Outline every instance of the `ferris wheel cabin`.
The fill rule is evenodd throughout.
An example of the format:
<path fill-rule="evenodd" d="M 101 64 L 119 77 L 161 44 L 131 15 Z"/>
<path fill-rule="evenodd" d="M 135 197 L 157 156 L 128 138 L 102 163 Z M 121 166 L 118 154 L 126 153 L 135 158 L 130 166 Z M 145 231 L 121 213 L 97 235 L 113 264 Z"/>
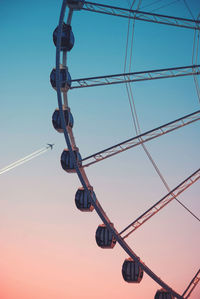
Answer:
<path fill-rule="evenodd" d="M 52 117 L 52 122 L 53 126 L 57 132 L 58 131 L 59 133 L 63 133 L 63 129 L 62 127 L 60 113 L 59 109 L 56 109 L 53 114 Z M 65 108 L 67 109 L 63 109 L 64 118 L 66 123 L 66 126 L 72 128 L 74 123 L 73 117 L 71 113 L 69 108 Z"/>
<path fill-rule="evenodd" d="M 79 10 L 81 10 L 85 2 L 85 0 L 67 0 L 67 4 L 70 9 Z"/>
<path fill-rule="evenodd" d="M 62 29 L 61 42 L 61 51 L 69 51 L 73 48 L 75 39 L 72 30 L 71 26 L 67 24 L 63 23 Z M 53 33 L 53 43 L 54 41 L 55 46 L 57 46 L 58 28 L 57 26 Z"/>
<path fill-rule="evenodd" d="M 163 289 L 161 289 L 157 291 L 155 296 L 154 299 L 174 299 L 174 295 L 173 297 L 172 294 L 169 292 Z"/>
<path fill-rule="evenodd" d="M 84 212 L 89 212 L 93 211 L 94 208 L 92 204 L 91 200 L 86 191 L 84 188 L 79 188 L 76 193 L 75 196 L 75 201 L 76 207 L 80 210 Z M 91 196 L 96 202 L 96 196 L 92 188 L 90 187 L 88 187 Z"/>
<path fill-rule="evenodd" d="M 73 158 L 70 154 L 69 150 L 65 148 L 61 155 L 61 165 L 64 170 L 69 173 L 73 173 L 76 172 L 74 164 Z M 82 159 L 80 154 L 78 150 L 78 149 L 74 150 L 73 151 L 74 155 L 79 167 L 83 166 L 81 161 Z"/>
<path fill-rule="evenodd" d="M 96 231 L 96 242 L 99 247 L 107 249 L 111 249 L 115 246 L 116 242 L 116 240 L 113 235 L 110 231 L 105 224 L 101 224 L 103 225 L 99 225 Z"/>
<path fill-rule="evenodd" d="M 60 67 L 60 83 L 61 91 L 63 92 L 67 92 L 71 86 L 71 77 L 66 67 L 62 67 L 61 69 Z M 56 69 L 54 68 L 51 73 L 50 76 L 50 80 L 52 87 L 56 90 L 57 90 L 56 83 Z"/>
<path fill-rule="evenodd" d="M 122 266 L 122 275 L 125 281 L 129 283 L 140 283 L 143 277 L 143 271 L 141 267 L 131 258 L 126 258 Z"/>

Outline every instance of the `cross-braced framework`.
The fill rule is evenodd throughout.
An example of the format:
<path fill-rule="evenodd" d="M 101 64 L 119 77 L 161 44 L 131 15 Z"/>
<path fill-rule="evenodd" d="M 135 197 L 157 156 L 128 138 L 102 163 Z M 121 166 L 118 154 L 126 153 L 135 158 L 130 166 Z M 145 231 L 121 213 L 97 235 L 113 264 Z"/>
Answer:
<path fill-rule="evenodd" d="M 89 166 L 93 164 L 120 153 L 139 145 L 146 142 L 159 137 L 175 130 L 190 124 L 199 120 L 200 120 L 200 110 L 173 121 L 162 126 L 156 128 L 144 133 L 127 140 L 117 144 L 113 146 L 98 152 L 82 159 L 82 161 L 89 161 L 82 166 L 86 167 Z"/>
<path fill-rule="evenodd" d="M 200 269 L 199 269 L 194 277 L 191 281 L 190 283 L 184 292 L 182 296 L 186 299 L 189 298 L 190 295 L 199 282 L 200 280 Z"/>
<path fill-rule="evenodd" d="M 177 17 L 173 16 L 169 16 L 165 15 L 152 13 L 136 10 L 127 9 L 114 6 L 113 6 L 86 1 L 83 10 L 85 10 L 98 13 L 106 14 L 115 16 L 144 21 L 162 24 L 180 27 L 199 30 L 200 28 L 200 21 L 191 19 Z"/>
<path fill-rule="evenodd" d="M 103 76 L 93 77 L 87 78 L 73 79 L 71 89 L 88 87 L 92 87 L 117 84 L 132 82 L 136 82 L 159 79 L 173 78 L 191 75 L 199 75 L 200 73 L 200 65 L 190 65 L 192 66 L 177 67 L 171 68 L 167 68 L 155 70 L 152 70 L 137 72 L 118 74 Z"/>
<path fill-rule="evenodd" d="M 155 204 L 139 217 L 120 232 L 120 235 L 124 234 L 126 231 L 126 235 L 123 236 L 123 239 L 125 239 L 148 220 L 153 216 L 156 214 L 167 205 L 174 199 L 196 182 L 200 179 L 200 169 L 196 171 L 181 183 L 176 187 L 160 200 Z M 127 230 L 132 229 L 129 231 Z"/>
<path fill-rule="evenodd" d="M 96 211 L 105 226 L 103 227 L 105 232 L 104 237 L 109 235 L 109 238 L 116 241 L 129 256 L 134 263 L 134 267 L 139 267 L 139 272 L 144 271 L 148 275 L 164 289 L 164 296 L 171 296 L 168 298 L 173 298 L 184 299 L 188 298 L 200 280 L 200 269 L 195 275 L 182 295 L 173 289 L 149 268 L 129 246 L 124 239 L 134 231 L 126 231 L 130 229 L 134 230 L 146 222 L 180 194 L 200 179 L 200 168 L 186 179 L 155 204 L 138 218 L 119 233 L 103 209 L 93 190 L 85 171 L 84 167 L 123 151 L 140 144 L 158 137 L 199 120 L 199 110 L 183 117 L 118 144 L 103 151 L 80 160 L 78 148 L 76 146 L 75 139 L 73 134 L 70 110 L 68 106 L 67 93 L 69 89 L 92 86 L 140 81 L 162 78 L 166 78 L 190 75 L 198 75 L 200 66 L 196 64 L 191 66 L 149 71 L 89 78 L 72 80 L 72 86 L 71 86 L 67 69 L 66 63 L 68 47 L 73 47 L 73 40 L 71 31 L 71 23 L 73 11 L 82 9 L 109 14 L 122 17 L 127 17 L 164 24 L 195 29 L 199 31 L 199 21 L 135 11 L 87 2 L 83 0 L 63 0 L 57 32 L 56 43 L 56 71 L 52 76 L 52 85 L 57 91 L 59 111 L 59 116 L 55 127 L 59 132 L 63 131 L 68 150 L 64 153 L 67 158 L 65 162 L 64 169 L 68 172 L 76 172 L 83 187 L 81 190 L 85 192 L 84 197 L 92 206 Z M 68 5 L 69 11 L 67 21 L 67 31 L 64 27 L 64 22 L 65 10 Z M 63 53 L 62 58 L 62 69 L 64 69 L 64 77 L 61 75 L 60 62 L 61 51 Z M 92 158 L 93 162 L 83 165 L 82 162 Z M 66 43 L 64 49 L 63 46 L 63 39 Z M 65 29 L 65 33 L 64 38 L 62 34 Z M 126 236 L 121 236 L 126 232 Z M 66 82 L 63 82 L 66 78 Z"/>

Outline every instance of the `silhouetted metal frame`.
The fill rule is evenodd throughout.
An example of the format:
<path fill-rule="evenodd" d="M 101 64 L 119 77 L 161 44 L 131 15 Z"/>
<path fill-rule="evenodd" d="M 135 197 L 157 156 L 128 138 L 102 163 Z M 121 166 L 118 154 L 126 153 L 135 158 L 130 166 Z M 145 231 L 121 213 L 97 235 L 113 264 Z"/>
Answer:
<path fill-rule="evenodd" d="M 184 298 L 187 298 L 185 299 L 189 298 L 189 297 L 191 293 L 197 285 L 199 283 L 200 279 L 200 269 L 199 269 L 194 277 L 191 281 L 190 283 L 182 295 L 183 297 L 184 295 Z"/>
<path fill-rule="evenodd" d="M 119 143 L 88 156 L 82 159 L 82 163 L 83 161 L 92 160 L 83 165 L 83 167 L 87 167 L 93 164 L 101 161 L 108 158 L 125 151 L 130 149 L 141 144 L 164 135 L 177 129 L 190 124 L 196 121 L 200 120 L 200 110 L 199 110 L 195 112 L 178 119 L 175 120 L 156 128 L 139 135 Z"/>
<path fill-rule="evenodd" d="M 172 78 L 181 77 L 191 75 L 199 75 L 200 73 L 200 65 L 191 65 L 189 66 L 183 66 L 179 67 L 167 68 L 153 70 L 141 71 L 137 72 L 125 73 L 109 75 L 91 77 L 85 78 L 73 79 L 72 81 L 72 86 L 69 88 L 72 89 L 101 86 L 117 84 L 122 84 L 130 82 L 137 82 L 153 80 Z"/>
<path fill-rule="evenodd" d="M 163 281 L 145 264 L 139 258 L 122 238 L 114 227 L 114 226 L 110 225 L 111 222 L 105 213 L 101 208 L 97 201 L 94 200 L 90 193 L 87 185 L 82 175 L 77 162 L 71 145 L 69 136 L 67 131 L 66 124 L 64 117 L 62 102 L 62 98 L 60 85 L 60 56 L 61 42 L 62 26 L 64 19 L 67 2 L 67 0 L 63 0 L 59 21 L 58 32 L 57 44 L 56 49 L 56 82 L 58 102 L 62 126 L 64 133 L 65 140 L 75 167 L 78 177 L 83 187 L 86 191 L 87 195 L 90 199 L 97 213 L 103 222 L 107 227 L 112 234 L 113 234 L 117 241 L 127 254 L 137 263 L 138 263 L 141 268 L 156 282 L 162 287 L 166 290 L 170 292 L 173 296 L 179 299 L 183 299 L 183 296 L 180 295 L 169 286 Z"/>
<path fill-rule="evenodd" d="M 196 171 L 183 181 L 166 195 L 156 203 L 140 216 L 120 232 L 120 236 L 130 228 L 131 228 L 131 231 L 126 234 L 123 238 L 125 239 L 126 238 L 153 216 L 156 214 L 163 208 L 182 193 L 183 192 L 197 181 L 200 179 L 200 169 Z"/>
<path fill-rule="evenodd" d="M 200 21 L 196 20 L 178 17 L 159 14 L 148 12 L 141 11 L 137 10 L 132 10 L 104 4 L 95 3 L 87 1 L 86 0 L 84 7 L 81 9 L 88 11 L 104 14 L 116 16 L 126 18 L 133 19 L 150 22 L 168 25 L 186 28 L 199 30 L 200 28 Z"/>

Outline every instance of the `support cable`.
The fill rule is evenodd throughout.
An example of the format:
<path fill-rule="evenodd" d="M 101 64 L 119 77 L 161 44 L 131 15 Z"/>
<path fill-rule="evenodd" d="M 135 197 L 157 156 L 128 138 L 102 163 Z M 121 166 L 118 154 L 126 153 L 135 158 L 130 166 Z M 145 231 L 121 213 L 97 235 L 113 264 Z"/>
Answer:
<path fill-rule="evenodd" d="M 154 215 L 170 202 L 172 199 L 176 199 L 177 202 L 197 220 L 200 222 L 200 219 L 189 209 L 175 197 L 178 195 L 186 189 L 182 188 L 180 193 L 177 193 L 177 195 L 175 195 L 173 191 L 171 193 L 169 187 L 161 172 L 160 171 L 151 155 L 144 144 L 142 143 L 141 142 L 142 147 L 153 166 L 163 183 L 166 188 L 170 193 L 158 203 L 151 208 L 140 217 L 137 219 L 120 233 L 121 234 L 127 230 L 128 228 L 132 227 L 134 228 L 123 237 L 124 239 L 128 237 L 131 233 Z M 140 127 L 137 114 L 135 105 L 132 91 L 130 83 L 126 83 L 126 87 L 128 85 L 127 91 L 133 122 L 135 128 L 136 134 L 141 133 Z M 187 297 L 185 298 L 188 298 L 191 293 L 196 286 L 200 279 L 196 279 L 198 272 L 197 274 L 193 279 L 186 290 L 183 294 L 183 297 L 190 288 L 190 292 L 189 292 Z M 130 60 L 129 69 L 129 73 L 131 69 L 132 51 L 132 50 L 134 30 L 134 23 L 133 25 L 132 33 L 131 48 Z M 198 95 L 199 88 L 198 83 L 196 76 L 193 76 L 194 78 L 195 83 Z M 128 42 L 127 42 L 125 61 L 126 62 L 126 61 Z M 127 38 L 128 40 L 129 31 L 129 27 L 128 30 Z M 170 200 L 170 195 L 173 196 Z M 196 29 L 195 31 L 195 38 L 196 36 Z M 197 63 L 197 57 L 195 62 Z M 130 97 L 131 99 L 133 101 L 130 101 Z M 192 59 L 192 63 L 193 65 L 193 61 Z"/>
<path fill-rule="evenodd" d="M 186 7 L 189 12 L 189 13 L 191 16 L 193 20 L 195 20 L 194 16 L 189 6 L 186 1 L 187 0 L 183 0 L 184 3 Z"/>
<path fill-rule="evenodd" d="M 175 0 L 167 4 L 165 4 L 161 6 L 150 11 L 151 12 L 153 12 L 163 8 L 171 5 L 181 0 Z"/>
<path fill-rule="evenodd" d="M 133 121 L 133 124 L 137 135 L 141 134 L 141 131 L 137 113 L 133 95 L 132 90 L 130 83 L 129 81 L 127 84 L 126 82 L 128 96 L 131 113 Z M 170 192 L 170 188 L 161 172 L 152 156 L 145 145 L 144 144 L 141 137 L 141 144 L 143 149 L 158 175 L 166 188 L 168 192 Z M 133 21 L 132 33 L 131 44 L 130 58 L 129 65 L 129 74 L 131 70 L 133 51 L 133 46 L 134 26 L 134 20 Z M 200 220 L 191 210 L 178 200 L 175 198 L 180 205 L 187 211 L 197 220 L 200 222 Z M 127 41 L 126 45 L 125 66 L 126 68 L 126 63 L 128 48 L 128 43 Z M 128 31 L 127 38 L 128 40 L 129 28 L 129 24 L 128 26 Z M 138 10 L 141 3 L 141 0 L 138 5 Z"/>
<path fill-rule="evenodd" d="M 194 80 L 197 94 L 199 102 L 200 104 L 200 88 L 198 80 L 196 77 L 196 76 L 193 75 Z M 195 61 L 199 60 L 198 59 L 199 42 L 199 39 L 200 35 L 198 31 L 197 35 L 197 39 L 196 46 L 197 44 L 196 49 L 196 54 Z M 195 46 L 195 42 L 194 40 L 194 44 Z M 196 39 L 196 34 L 195 37 Z"/>
<path fill-rule="evenodd" d="M 186 299 L 189 298 L 190 295 L 199 282 L 200 280 L 200 268 L 194 277 L 191 281 L 189 285 L 184 292 L 182 296 Z"/>
<path fill-rule="evenodd" d="M 155 4 L 163 0 L 157 0 L 155 1 L 154 1 L 151 3 L 141 7 L 141 9 L 146 8 Z"/>
<path fill-rule="evenodd" d="M 196 63 L 198 61 L 198 57 L 199 43 L 199 30 L 198 32 L 195 28 L 194 35 L 193 45 L 192 58 L 192 64 L 195 60 Z M 193 77 L 197 94 L 197 96 L 200 104 L 200 89 L 197 77 L 193 75 Z M 186 1 L 187 0 L 183 0 L 186 7 L 190 14 L 194 21 L 194 19 L 195 19 L 193 14 L 189 6 Z M 200 18 L 200 13 L 199 16 L 198 15 L 197 20 Z M 196 57 L 195 54 L 195 48 L 196 50 Z"/>
<path fill-rule="evenodd" d="M 153 216 L 156 214 L 163 208 L 188 188 L 200 179 L 200 169 L 196 171 L 191 175 L 183 181 L 166 195 L 152 206 L 144 213 L 135 220 L 132 222 L 120 232 L 120 236 L 130 228 L 133 227 L 123 238 L 125 239 L 126 238 Z"/>
<path fill-rule="evenodd" d="M 131 20 L 131 13 L 129 13 L 128 27 L 127 32 L 126 49 L 125 53 L 124 70 L 124 80 L 126 81 L 126 71 L 127 61 L 129 41 L 130 24 Z M 132 116 L 133 124 L 136 129 L 136 135 L 138 135 L 137 129 L 137 125 L 134 116 L 133 108 L 131 104 L 131 99 L 129 91 L 129 87 L 130 87 L 128 82 L 126 82 L 125 83 L 126 89 L 128 97 L 130 107 Z M 135 22 L 135 13 L 133 16 L 132 32 L 131 45 L 130 53 L 129 70 L 129 74 L 130 72 L 132 59 L 132 55 L 131 54 L 133 50 L 133 42 Z M 139 10 L 141 4 L 141 0 L 140 0 L 137 7 L 137 10 Z M 134 0 L 130 8 L 130 10 L 131 10 L 134 3 Z M 130 78 L 128 75 L 128 79 L 130 80 Z"/>

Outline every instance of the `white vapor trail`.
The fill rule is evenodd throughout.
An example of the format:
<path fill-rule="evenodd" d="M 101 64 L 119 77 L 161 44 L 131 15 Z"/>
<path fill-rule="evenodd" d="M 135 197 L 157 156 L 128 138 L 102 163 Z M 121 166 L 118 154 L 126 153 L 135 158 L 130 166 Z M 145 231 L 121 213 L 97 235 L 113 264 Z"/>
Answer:
<path fill-rule="evenodd" d="M 11 170 L 12 169 L 25 163 L 46 152 L 50 147 L 51 146 L 48 146 L 36 151 L 29 155 L 25 156 L 25 157 L 18 160 L 1 169 L 0 170 L 0 175 L 6 172 Z"/>

